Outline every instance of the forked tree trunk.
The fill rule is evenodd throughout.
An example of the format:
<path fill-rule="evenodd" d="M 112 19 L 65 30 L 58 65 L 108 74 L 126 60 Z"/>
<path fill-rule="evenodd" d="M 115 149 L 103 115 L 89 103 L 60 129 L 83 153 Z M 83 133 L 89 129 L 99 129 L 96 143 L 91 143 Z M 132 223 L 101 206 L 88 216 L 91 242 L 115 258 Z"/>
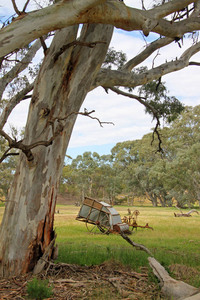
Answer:
<path fill-rule="evenodd" d="M 45 141 L 50 139 L 54 134 L 55 138 L 49 147 L 40 146 L 33 149 L 34 160 L 28 162 L 25 155 L 21 154 L 19 163 L 6 207 L 0 231 L 0 276 L 18 275 L 32 270 L 36 264 L 38 260 L 43 254 L 54 237 L 53 224 L 59 178 L 61 173 L 66 151 L 74 124 L 77 115 L 73 112 L 78 112 L 104 59 L 111 39 L 113 28 L 109 25 L 84 25 L 79 40 L 85 43 L 98 41 L 103 42 L 98 44 L 93 48 L 85 46 L 77 45 L 68 48 L 61 54 L 60 50 L 62 46 L 77 40 L 77 35 L 78 27 L 75 26 L 58 31 L 55 36 L 51 46 L 45 58 L 38 77 L 34 90 L 30 106 L 27 124 L 25 131 L 25 143 L 30 144 L 40 141 Z M 70 114 L 69 118 L 64 118 Z"/>

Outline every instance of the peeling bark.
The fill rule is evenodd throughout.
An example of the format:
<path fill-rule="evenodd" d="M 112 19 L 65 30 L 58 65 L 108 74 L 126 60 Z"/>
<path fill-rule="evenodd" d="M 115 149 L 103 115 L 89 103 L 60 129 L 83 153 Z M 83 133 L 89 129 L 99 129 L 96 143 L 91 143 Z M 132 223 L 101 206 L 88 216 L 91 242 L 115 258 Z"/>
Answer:
<path fill-rule="evenodd" d="M 25 144 L 30 144 L 39 140 L 48 140 L 56 130 L 60 130 L 52 144 L 48 147 L 40 146 L 33 149 L 34 161 L 28 162 L 24 154 L 20 154 L 20 162 L 16 172 L 14 181 L 12 185 L 0 230 L 0 276 L 18 275 L 32 270 L 55 236 L 53 229 L 53 224 L 57 193 L 58 186 L 66 151 L 77 114 L 73 114 L 73 112 L 78 112 L 86 95 L 90 89 L 91 84 L 99 69 L 104 59 L 111 39 L 113 28 L 109 25 L 84 25 L 82 31 L 80 40 L 87 43 L 98 41 L 104 41 L 93 48 L 78 45 L 68 48 L 55 62 L 54 58 L 62 46 L 75 40 L 77 37 L 78 26 L 72 26 L 57 32 L 48 53 L 45 58 L 38 77 L 36 81 L 30 106 L 24 141 Z M 63 118 L 69 114 L 69 118 L 64 119 L 60 122 L 57 120 Z M 43 111 L 48 108 L 48 112 L 47 116 Z"/>

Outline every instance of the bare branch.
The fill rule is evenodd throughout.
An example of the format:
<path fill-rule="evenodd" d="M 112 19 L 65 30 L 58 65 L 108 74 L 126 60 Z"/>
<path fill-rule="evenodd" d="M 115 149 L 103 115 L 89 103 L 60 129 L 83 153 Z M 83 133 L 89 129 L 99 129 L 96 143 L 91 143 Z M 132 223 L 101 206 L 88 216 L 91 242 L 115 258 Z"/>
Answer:
<path fill-rule="evenodd" d="M 110 87 L 109 89 L 116 93 L 130 98 L 135 99 L 142 104 L 147 108 L 151 110 L 155 119 L 157 120 L 156 125 L 154 129 L 152 137 L 152 141 L 151 144 L 153 144 L 154 140 L 154 136 L 156 133 L 159 142 L 158 145 L 158 152 L 162 152 L 163 151 L 161 146 L 162 142 L 158 129 L 160 125 L 160 121 L 159 118 L 158 113 L 154 108 L 153 106 L 152 106 L 144 100 L 145 98 L 122 91 L 119 89 L 114 87 Z"/>
<path fill-rule="evenodd" d="M 146 10 L 144 3 L 144 0 L 141 0 L 142 4 L 142 9 L 145 10 Z"/>
<path fill-rule="evenodd" d="M 84 112 L 72 112 L 66 116 L 62 118 L 54 118 L 54 120 L 63 121 L 70 117 L 72 115 L 81 115 L 86 116 L 92 119 L 97 120 L 101 127 L 103 127 L 102 123 L 103 124 L 110 124 L 114 125 L 114 123 L 112 122 L 103 122 L 101 121 L 96 117 L 91 116 L 91 114 L 95 112 L 95 110 L 90 111 L 88 112 L 86 108 Z"/>
<path fill-rule="evenodd" d="M 98 44 L 104 44 L 107 42 L 99 41 L 98 41 L 90 43 L 83 42 L 75 40 L 75 41 L 72 42 L 65 45 L 61 47 L 59 51 L 54 57 L 54 63 L 55 63 L 61 54 L 69 48 L 73 46 L 79 45 L 80 46 L 84 46 L 88 47 L 93 48 Z"/>
<path fill-rule="evenodd" d="M 93 110 L 89 112 L 85 108 L 85 112 L 73 112 L 62 118 L 57 117 L 48 122 L 52 127 L 53 132 L 52 137 L 47 141 L 43 141 L 45 140 L 38 141 L 29 145 L 24 145 L 23 140 L 17 141 L 16 139 L 12 139 L 6 132 L 1 129 L 0 130 L 0 135 L 1 135 L 8 141 L 9 147 L 5 152 L 0 159 L 0 163 L 4 160 L 10 155 L 17 155 L 19 154 L 7 153 L 12 149 L 18 149 L 22 151 L 26 156 L 28 161 L 32 161 L 35 159 L 31 150 L 39 146 L 43 146 L 47 147 L 51 145 L 58 135 L 64 130 L 64 126 L 61 121 L 64 121 L 70 117 L 72 115 L 78 115 L 78 114 L 89 117 L 89 118 L 94 119 L 98 121 L 101 127 L 103 127 L 102 124 L 111 124 L 115 125 L 111 122 L 101 122 L 98 118 L 94 117 L 91 116 L 92 113 L 96 111 Z M 55 120 L 57 122 L 56 126 L 56 130 L 54 130 L 54 124 Z"/>
<path fill-rule="evenodd" d="M 11 146 L 14 141 L 5 131 L 1 130 L 0 131 L 0 135 L 4 137 L 8 142 L 10 147 L 11 147 Z"/>
<path fill-rule="evenodd" d="M 26 54 L 22 60 L 17 64 L 7 73 L 0 79 L 0 100 L 1 98 L 3 93 L 8 84 L 19 74 L 24 70 L 25 70 L 32 60 L 35 55 L 40 48 L 41 47 L 41 43 L 40 40 L 37 40 L 31 47 Z"/>
<path fill-rule="evenodd" d="M 189 62 L 189 66 L 190 65 L 200 66 L 200 63 L 198 62 Z"/>
<path fill-rule="evenodd" d="M 195 54 L 200 51 L 200 42 L 199 42 L 194 45 L 190 47 L 181 55 L 180 60 L 184 60 L 185 62 L 189 64 L 189 59 Z"/>
<path fill-rule="evenodd" d="M 45 56 L 46 54 L 48 49 L 45 42 L 43 37 L 40 37 L 40 41 L 43 48 L 44 54 Z"/>
<path fill-rule="evenodd" d="M 135 99 L 146 107 L 150 109 L 156 117 L 157 112 L 153 107 L 146 102 L 145 103 L 145 99 L 144 97 L 140 97 L 136 95 L 125 92 L 115 87 L 109 87 L 109 89 L 116 93 L 130 98 Z"/>
<path fill-rule="evenodd" d="M 26 9 L 30 1 L 31 0 L 27 0 L 22 11 L 23 12 L 25 12 Z"/>
<path fill-rule="evenodd" d="M 152 61 L 152 68 L 154 68 L 154 64 L 156 59 L 160 54 L 159 50 L 158 50 L 155 56 Z"/>
<path fill-rule="evenodd" d="M 148 10 L 148 12 L 153 14 L 153 18 L 158 19 L 162 18 L 169 15 L 170 14 L 176 11 L 180 11 L 181 10 L 187 6 L 192 3 L 197 2 L 197 0 L 196 1 L 192 0 L 183 0 L 181 1 L 177 0 L 173 0 L 159 6 L 157 6 L 152 9 Z"/>
<path fill-rule="evenodd" d="M 1 163 L 9 156 L 17 156 L 20 154 L 18 153 L 8 153 L 9 150 L 10 152 L 10 148 L 8 149 L 7 150 L 0 159 L 0 163 Z"/>
<path fill-rule="evenodd" d="M 157 121 L 157 122 L 153 132 L 152 137 L 151 145 L 153 144 L 154 140 L 155 133 L 157 135 L 158 141 L 159 142 L 158 145 L 158 150 L 155 152 L 163 152 L 163 150 L 161 146 L 162 142 L 159 131 L 158 132 L 159 125 L 160 127 L 160 122 L 158 118 Z"/>
<path fill-rule="evenodd" d="M 147 58 L 155 51 L 173 42 L 175 40 L 172 38 L 162 38 L 153 42 L 146 47 L 140 54 L 136 56 L 132 59 L 127 62 L 122 68 L 121 70 L 125 70 L 130 71 L 136 66 L 142 62 Z"/>
<path fill-rule="evenodd" d="M 17 14 L 17 15 L 21 15 L 21 13 L 18 9 L 17 4 L 16 6 L 15 0 L 11 0 L 13 5 L 13 7 L 15 11 Z"/>
<path fill-rule="evenodd" d="M 26 95 L 32 90 L 34 86 L 34 82 L 29 84 L 25 87 L 25 88 L 12 98 L 10 100 L 5 107 L 1 115 L 0 122 L 0 128 L 1 130 L 4 126 L 10 114 L 16 105 L 18 104 L 23 100 L 27 99 Z"/>
<path fill-rule="evenodd" d="M 124 70 L 119 70 L 101 69 L 95 79 L 91 86 L 91 90 L 99 86 L 103 86 L 104 88 L 108 88 L 112 86 L 136 87 L 137 86 L 142 85 L 157 79 L 165 75 L 182 69 L 188 66 L 190 58 L 195 54 L 200 51 L 200 42 L 197 43 L 189 48 L 182 54 L 180 58 L 173 61 L 164 63 L 159 66 L 141 73 L 137 74 L 129 72 L 124 72 Z"/>
<path fill-rule="evenodd" d="M 200 21 L 198 17 L 190 17 L 179 22 L 172 22 L 161 18 L 177 10 L 181 10 L 188 5 L 198 1 L 184 0 L 180 1 L 178 0 L 170 1 L 162 6 L 156 7 L 151 10 L 146 11 L 128 7 L 120 1 L 86 0 L 88 1 L 71 0 L 67 1 L 61 1 L 55 4 L 19 17 L 13 22 L 1 30 L 0 44 L 2 45 L 0 52 L 0 58 L 15 50 L 23 47 L 32 41 L 49 32 L 58 29 L 77 24 L 86 23 L 90 24 L 93 23 L 109 24 L 125 30 L 143 30 L 147 34 L 152 31 L 164 36 L 173 37 L 182 37 L 185 33 L 194 31 L 200 29 Z"/>

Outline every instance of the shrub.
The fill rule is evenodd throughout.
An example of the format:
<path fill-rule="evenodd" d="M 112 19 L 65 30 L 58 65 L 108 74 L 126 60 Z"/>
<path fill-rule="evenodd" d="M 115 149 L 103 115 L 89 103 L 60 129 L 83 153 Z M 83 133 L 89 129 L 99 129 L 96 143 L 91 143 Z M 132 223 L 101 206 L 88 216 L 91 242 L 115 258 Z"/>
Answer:
<path fill-rule="evenodd" d="M 36 278 L 33 278 L 32 281 L 31 281 L 27 284 L 27 288 L 28 298 L 33 299 L 37 299 L 39 300 L 51 297 L 53 293 L 52 291 L 52 287 L 49 287 L 48 284 L 48 280 L 40 280 Z"/>

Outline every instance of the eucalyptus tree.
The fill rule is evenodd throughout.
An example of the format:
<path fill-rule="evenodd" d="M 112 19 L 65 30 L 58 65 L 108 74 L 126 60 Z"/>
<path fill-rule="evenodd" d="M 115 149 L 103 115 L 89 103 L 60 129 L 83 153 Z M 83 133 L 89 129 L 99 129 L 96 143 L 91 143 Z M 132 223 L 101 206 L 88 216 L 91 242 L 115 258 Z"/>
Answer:
<path fill-rule="evenodd" d="M 186 107 L 183 113 L 174 121 L 169 129 L 166 134 L 167 140 L 167 156 L 165 184 L 166 189 L 168 190 L 170 195 L 176 199 L 180 207 L 187 205 L 192 206 L 197 200 L 200 204 L 199 184 L 200 176 L 200 170 L 199 157 L 200 153 L 199 149 L 200 131 L 200 105 L 193 107 Z"/>
<path fill-rule="evenodd" d="M 121 175 L 121 180 L 124 185 L 124 191 L 130 193 L 136 197 L 145 197 L 151 202 L 153 206 L 157 206 L 160 201 L 162 206 L 166 206 L 166 197 L 167 193 L 164 187 L 163 182 L 163 177 L 165 173 L 164 168 L 164 162 L 162 158 L 162 153 L 157 152 L 157 147 L 155 144 L 151 145 L 152 139 L 152 133 L 143 136 L 141 140 L 130 141 L 119 143 L 112 149 L 112 153 L 115 154 L 114 158 L 115 160 L 114 165 L 116 169 Z"/>
<path fill-rule="evenodd" d="M 92 117 L 92 112 L 85 111 L 81 113 L 80 108 L 88 92 L 101 85 L 106 91 L 110 90 L 136 100 L 152 110 L 155 117 L 158 121 L 158 115 L 154 107 L 145 102 L 144 97 L 122 90 L 118 87 L 133 88 L 161 78 L 166 74 L 183 69 L 189 65 L 191 57 L 200 50 L 200 44 L 197 38 L 192 40 L 188 49 L 184 51 L 180 57 L 175 56 L 173 60 L 162 64 L 139 73 L 131 71 L 159 49 L 173 43 L 177 46 L 187 33 L 196 32 L 200 29 L 199 13 L 200 9 L 200 1 L 191 0 L 155 1 L 153 7 L 147 10 L 134 7 L 128 7 L 123 1 L 113 0 L 60 0 L 53 4 L 30 11 L 32 0 L 24 1 L 24 6 L 21 11 L 14 0 L 12 0 L 15 16 L 4 23 L 0 31 L 0 63 L 2 70 L 0 83 L 2 95 L 10 97 L 8 103 L 1 114 L 0 127 L 0 134 L 7 140 L 9 145 L 8 149 L 3 155 L 1 161 L 16 148 L 19 152 L 19 162 L 13 183 L 10 189 L 9 198 L 4 215 L 0 231 L 0 275 L 6 276 L 19 274 L 33 270 L 41 256 L 48 251 L 49 258 L 53 249 L 54 233 L 53 226 L 56 198 L 65 155 L 71 134 L 77 116 L 80 112 L 83 116 Z M 146 36 L 153 32 L 158 34 L 142 51 L 118 69 L 101 68 L 105 58 L 112 36 L 114 27 L 120 28 L 126 31 L 140 31 Z M 23 140 L 17 140 L 7 133 L 4 126 L 10 113 L 19 102 L 29 97 L 32 90 L 28 117 Z M 24 78 L 24 68 L 28 68 L 40 44 L 43 48 L 44 60 Z M 13 91 L 12 86 L 17 76 L 23 78 Z M 45 39 L 55 30 L 54 37 L 46 44 Z"/>
<path fill-rule="evenodd" d="M 79 155 L 63 168 L 60 187 L 62 190 L 64 189 L 70 192 L 78 197 L 81 202 L 84 198 L 84 196 L 87 196 L 95 198 L 106 199 L 112 203 L 114 197 L 116 193 L 120 191 L 120 183 L 118 183 L 118 179 L 112 166 L 112 161 L 110 155 L 104 155 L 100 156 L 97 152 L 84 152 L 83 155 Z"/>

